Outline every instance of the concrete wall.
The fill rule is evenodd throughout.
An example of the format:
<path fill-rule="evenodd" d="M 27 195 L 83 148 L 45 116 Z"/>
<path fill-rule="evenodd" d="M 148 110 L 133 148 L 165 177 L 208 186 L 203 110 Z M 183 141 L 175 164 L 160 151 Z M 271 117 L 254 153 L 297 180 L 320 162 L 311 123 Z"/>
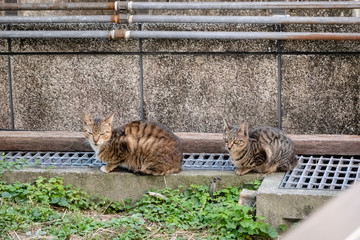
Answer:
<path fill-rule="evenodd" d="M 360 69 L 358 65 L 360 58 L 360 43 L 355 41 L 292 41 L 242 40 L 162 40 L 150 39 L 126 41 L 122 40 L 72 39 L 49 40 L 43 39 L 0 39 L 0 129 L 35 130 L 81 130 L 81 112 L 87 111 L 94 115 L 103 116 L 111 112 L 116 114 L 116 125 L 140 118 L 144 114 L 145 119 L 163 123 L 175 131 L 198 132 L 221 132 L 223 117 L 234 123 L 249 122 L 251 127 L 258 125 L 278 126 L 281 120 L 283 129 L 292 134 L 308 133 L 353 134 L 360 134 Z M 142 24 L 142 30 L 270 31 L 274 31 L 274 25 Z M 119 27 L 138 29 L 139 25 L 117 26 L 110 24 L 14 24 L 0 25 L 0 29 L 23 30 L 65 30 L 112 29 Z M 306 26 L 286 25 L 282 31 L 359 32 L 359 26 Z M 319 11 L 287 11 L 291 15 L 328 16 L 350 16 L 352 12 L 347 10 Z M 207 12 L 193 11 L 181 11 L 188 14 L 270 15 L 270 11 L 211 11 Z M 35 12 L 24 11 L 18 15 L 59 15 L 94 14 L 94 12 Z M 278 81 L 280 77 L 282 84 L 282 116 L 279 122 L 278 93 Z M 144 106 L 141 105 L 141 81 L 143 85 Z M 167 10 L 166 14 L 176 14 Z M 158 15 L 164 12 L 153 11 Z"/>

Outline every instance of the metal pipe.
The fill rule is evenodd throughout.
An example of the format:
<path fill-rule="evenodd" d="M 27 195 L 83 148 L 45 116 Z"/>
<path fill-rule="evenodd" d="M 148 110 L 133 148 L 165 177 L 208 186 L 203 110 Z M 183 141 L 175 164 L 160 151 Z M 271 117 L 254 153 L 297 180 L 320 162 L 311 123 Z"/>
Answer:
<path fill-rule="evenodd" d="M 0 38 L 53 38 L 51 39 L 58 38 L 98 38 L 113 39 L 124 38 L 122 30 L 114 30 L 110 31 L 0 31 Z"/>
<path fill-rule="evenodd" d="M 121 7 L 124 8 L 125 2 L 120 4 L 120 0 L 115 2 L 82 2 L 74 3 L 70 2 L 52 3 L 0 3 L 0 10 L 5 11 L 14 10 L 12 11 L 29 10 L 116 10 Z"/>
<path fill-rule="evenodd" d="M 127 19 L 129 23 L 230 23 L 253 24 L 360 24 L 360 18 L 352 17 L 294 17 L 262 16 L 190 16 L 156 15 L 129 15 Z"/>
<path fill-rule="evenodd" d="M 74 3 L 70 2 L 60 3 L 0 3 L 0 10 L 4 11 L 39 10 L 117 10 L 148 10 L 152 9 L 163 10 L 181 10 L 200 9 L 204 10 L 215 9 L 295 9 L 360 9 L 360 2 L 354 1 L 342 1 L 334 2 L 330 1 L 308 2 L 149 2 L 115 1 L 113 2 L 80 2 Z"/>
<path fill-rule="evenodd" d="M 360 33 L 319 33 L 297 32 L 202 32 L 180 31 L 124 31 L 120 29 L 119 30 L 105 31 L 0 31 L 0 38 L 102 38 L 117 39 L 121 38 L 128 39 L 148 38 L 169 39 L 243 39 L 243 40 L 247 39 L 274 40 L 360 40 Z"/>
<path fill-rule="evenodd" d="M 298 32 L 202 32 L 180 31 L 126 31 L 124 35 L 125 35 L 125 39 L 140 38 L 148 38 L 171 39 L 233 39 L 272 40 L 360 40 L 360 33 L 320 33 Z"/>
<path fill-rule="evenodd" d="M 23 23 L 227 23 L 250 24 L 356 24 L 354 25 L 360 24 L 360 18 L 352 17 L 289 17 L 267 16 L 181 16 L 159 15 L 130 15 L 121 14 L 117 15 L 97 15 L 75 16 L 0 16 L 0 24 Z"/>
<path fill-rule="evenodd" d="M 125 10 L 184 10 L 195 9 L 199 10 L 222 9 L 286 9 L 353 9 L 360 8 L 360 2 L 352 1 L 344 1 L 334 2 L 330 1 L 300 2 L 135 2 L 131 1 L 126 4 Z"/>
<path fill-rule="evenodd" d="M 108 15 L 88 15 L 84 16 L 1 16 L 0 19 L 0 23 L 4 24 L 19 23 L 108 23 L 114 21 L 114 16 Z M 114 15 L 117 16 L 119 15 Z"/>

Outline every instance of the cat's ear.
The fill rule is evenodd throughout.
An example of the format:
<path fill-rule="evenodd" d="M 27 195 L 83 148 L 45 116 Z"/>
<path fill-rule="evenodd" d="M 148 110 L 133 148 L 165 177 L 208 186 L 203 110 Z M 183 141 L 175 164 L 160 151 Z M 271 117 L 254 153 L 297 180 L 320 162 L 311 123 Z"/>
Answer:
<path fill-rule="evenodd" d="M 107 124 L 111 126 L 113 121 L 114 115 L 113 113 L 111 114 L 102 121 L 104 122 L 102 123 Z"/>
<path fill-rule="evenodd" d="M 224 123 L 224 132 L 229 132 L 230 131 L 232 127 L 231 126 L 227 121 L 226 119 L 223 119 Z"/>
<path fill-rule="evenodd" d="M 241 124 L 238 131 L 238 134 L 244 136 L 248 136 L 248 124 L 245 122 Z"/>
<path fill-rule="evenodd" d="M 83 112 L 82 117 L 83 115 L 83 120 L 84 124 L 94 123 L 93 122 L 93 121 L 90 115 L 85 112 Z"/>

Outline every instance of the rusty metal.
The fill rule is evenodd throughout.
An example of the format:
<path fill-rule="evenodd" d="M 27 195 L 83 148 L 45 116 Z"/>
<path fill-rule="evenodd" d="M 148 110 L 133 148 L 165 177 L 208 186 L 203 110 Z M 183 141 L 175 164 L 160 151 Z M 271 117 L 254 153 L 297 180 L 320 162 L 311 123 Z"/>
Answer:
<path fill-rule="evenodd" d="M 113 39 L 118 39 L 122 38 L 125 39 L 125 35 L 123 30 L 121 29 L 114 29 L 116 30 L 112 30 L 110 33 L 110 37 L 108 38 Z"/>
<path fill-rule="evenodd" d="M 112 15 L 111 18 L 111 22 L 114 23 L 120 23 L 120 20 L 119 15 Z"/>

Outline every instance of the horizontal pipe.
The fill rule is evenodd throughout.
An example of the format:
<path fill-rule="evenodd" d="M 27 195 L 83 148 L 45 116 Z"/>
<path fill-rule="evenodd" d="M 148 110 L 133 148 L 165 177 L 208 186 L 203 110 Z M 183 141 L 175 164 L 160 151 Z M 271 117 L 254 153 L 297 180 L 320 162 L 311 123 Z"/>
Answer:
<path fill-rule="evenodd" d="M 204 10 L 217 9 L 238 9 L 236 10 L 245 9 L 360 9 L 360 2 L 356 1 L 341 1 L 335 2 L 331 1 L 299 2 L 141 2 L 115 1 L 113 2 L 80 2 L 74 3 L 70 2 L 60 3 L 0 3 L 0 10 L 4 11 L 39 10 L 148 10 L 152 9 L 163 10 L 181 10 L 200 9 Z"/>
<path fill-rule="evenodd" d="M 138 38 L 150 38 L 183 39 L 251 39 L 274 40 L 353 40 L 360 41 L 360 33 L 318 33 L 296 32 L 204 32 L 170 31 L 133 31 L 113 30 L 111 31 L 0 31 L 0 38 L 107 38 L 114 39 L 123 38 L 127 39 Z"/>
<path fill-rule="evenodd" d="M 360 24 L 360 18 L 352 17 L 292 17 L 260 16 L 184 16 L 162 15 L 128 15 L 128 23 L 229 23 L 252 24 Z"/>
<path fill-rule="evenodd" d="M 201 32 L 179 31 L 126 31 L 125 36 L 126 39 L 139 38 L 148 38 L 171 39 L 250 39 L 255 40 L 259 39 L 264 40 L 360 40 L 360 33 L 318 33 L 296 32 Z"/>
<path fill-rule="evenodd" d="M 0 19 L 0 23 L 4 24 L 19 23 L 107 23 L 112 22 L 113 16 L 109 15 L 88 15 L 84 16 L 1 16 Z"/>
<path fill-rule="evenodd" d="M 0 24 L 23 23 L 112 23 L 110 22 L 117 23 L 227 23 L 250 24 L 360 24 L 360 18 L 352 17 L 288 17 L 266 16 L 184 16 L 162 15 L 131 15 L 122 14 L 118 15 L 96 15 L 74 16 L 0 16 Z"/>
<path fill-rule="evenodd" d="M 114 30 L 110 31 L 0 31 L 0 38 L 52 38 L 50 39 L 59 38 L 96 38 L 113 39 L 124 38 L 122 30 Z"/>
<path fill-rule="evenodd" d="M 0 10 L 4 11 L 8 11 L 10 10 L 14 11 L 29 10 L 117 10 L 121 5 L 124 9 L 125 2 L 120 3 L 120 1 L 115 2 L 80 2 L 74 3 L 70 2 L 50 3 L 0 3 Z"/>
<path fill-rule="evenodd" d="M 330 1 L 300 2 L 134 2 L 130 1 L 124 9 L 129 10 L 185 10 L 194 9 L 198 10 L 223 9 L 238 9 L 236 10 L 245 9 L 310 9 L 353 9 L 360 8 L 360 2 L 354 1 L 344 1 L 334 2 Z"/>
<path fill-rule="evenodd" d="M 140 38 L 176 39 L 250 39 L 254 40 L 258 39 L 263 40 L 356 40 L 360 40 L 360 33 L 318 33 L 296 32 L 202 32 L 180 31 L 133 31 L 113 30 L 111 31 L 0 31 L 0 38 L 105 38 L 114 39 L 123 38 L 127 39 Z"/>

